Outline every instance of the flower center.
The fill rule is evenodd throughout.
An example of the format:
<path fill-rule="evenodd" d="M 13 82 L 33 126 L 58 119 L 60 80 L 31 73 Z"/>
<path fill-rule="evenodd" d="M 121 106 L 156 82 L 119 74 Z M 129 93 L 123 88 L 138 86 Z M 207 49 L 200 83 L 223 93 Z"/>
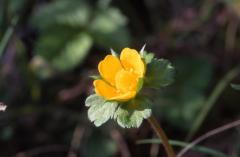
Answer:
<path fill-rule="evenodd" d="M 133 70 L 135 69 L 131 68 L 130 67 L 129 72 L 133 73 L 135 71 Z"/>

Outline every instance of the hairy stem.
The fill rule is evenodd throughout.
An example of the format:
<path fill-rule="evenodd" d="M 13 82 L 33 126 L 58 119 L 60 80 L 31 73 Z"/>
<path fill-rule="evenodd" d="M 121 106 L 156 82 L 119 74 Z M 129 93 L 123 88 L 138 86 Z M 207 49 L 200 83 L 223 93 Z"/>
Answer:
<path fill-rule="evenodd" d="M 163 145 L 168 156 L 169 157 L 174 157 L 176 156 L 172 147 L 169 143 L 169 141 L 164 131 L 160 125 L 157 121 L 153 116 L 152 116 L 148 118 L 148 122 L 152 125 L 151 126 L 158 136 L 162 141 Z"/>

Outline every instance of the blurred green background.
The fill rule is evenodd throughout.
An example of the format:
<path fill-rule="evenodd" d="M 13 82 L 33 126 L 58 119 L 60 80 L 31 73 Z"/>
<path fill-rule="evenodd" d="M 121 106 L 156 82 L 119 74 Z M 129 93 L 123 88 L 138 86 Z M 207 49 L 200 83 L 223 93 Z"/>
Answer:
<path fill-rule="evenodd" d="M 0 0 L 0 101 L 8 106 L 6 112 L 0 112 L 0 157 L 7 157 L 123 157 L 161 157 L 165 155 L 162 147 L 154 144 L 138 145 L 135 141 L 155 137 L 148 123 L 144 122 L 140 129 L 123 129 L 111 120 L 98 129 L 87 119 L 87 109 L 84 105 L 85 98 L 92 93 L 92 79 L 88 77 L 97 73 L 97 64 L 105 55 L 109 53 L 111 48 L 118 52 L 125 47 L 130 47 L 139 50 L 146 43 L 146 50 L 153 53 L 159 58 L 165 58 L 170 60 L 176 68 L 176 79 L 174 84 L 159 91 L 148 91 L 154 98 L 153 112 L 163 126 L 171 140 L 186 141 L 186 137 L 194 138 L 210 130 L 240 118 L 240 92 L 229 85 L 240 83 L 240 69 L 235 67 L 240 64 L 240 33 L 239 29 L 240 5 L 240 0 L 108 0 Z M 240 157 L 240 129 L 233 129 L 220 134 L 206 140 L 201 145 L 220 151 L 232 157 Z M 210 157 L 204 153 L 191 151 L 185 156 L 194 157 Z M 202 121 L 197 123 L 196 119 L 202 115 L 204 117 Z M 176 151 L 180 151 L 180 147 L 176 147 Z"/>

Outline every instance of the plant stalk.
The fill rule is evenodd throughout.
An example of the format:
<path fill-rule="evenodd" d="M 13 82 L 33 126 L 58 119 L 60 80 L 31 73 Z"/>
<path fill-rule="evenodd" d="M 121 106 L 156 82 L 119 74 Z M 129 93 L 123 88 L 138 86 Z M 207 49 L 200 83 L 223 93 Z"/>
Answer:
<path fill-rule="evenodd" d="M 188 141 L 190 141 L 193 136 L 199 129 L 210 111 L 212 107 L 213 107 L 217 100 L 220 96 L 224 90 L 234 78 L 240 74 L 240 64 L 238 65 L 227 73 L 220 81 L 216 86 L 213 91 L 209 97 L 203 105 L 203 106 L 199 114 L 200 115 L 197 115 L 196 119 L 193 123 L 193 125 L 186 139 Z"/>
<path fill-rule="evenodd" d="M 154 116 L 152 116 L 148 118 L 148 121 L 153 129 L 161 140 L 162 140 L 163 145 L 168 156 L 169 157 L 176 157 L 176 156 L 172 147 L 169 143 L 168 137 L 166 135 L 164 131 L 160 125 L 157 121 Z"/>

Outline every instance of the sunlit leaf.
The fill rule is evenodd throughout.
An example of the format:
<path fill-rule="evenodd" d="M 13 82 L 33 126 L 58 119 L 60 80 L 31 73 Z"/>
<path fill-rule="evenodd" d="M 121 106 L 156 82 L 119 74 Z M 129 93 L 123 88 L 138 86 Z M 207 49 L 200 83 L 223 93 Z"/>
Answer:
<path fill-rule="evenodd" d="M 146 119 L 151 116 L 151 109 L 150 107 L 151 103 L 148 99 L 142 98 L 140 99 L 138 99 L 134 100 L 128 104 L 124 104 L 119 106 L 114 116 L 120 126 L 124 128 L 137 128 L 141 125 L 143 120 Z"/>
<path fill-rule="evenodd" d="M 104 123 L 111 118 L 113 118 L 115 112 L 118 105 L 118 103 L 113 101 L 105 101 L 102 97 L 95 95 L 90 95 L 86 100 L 85 104 L 88 108 L 89 106 L 88 113 L 88 117 L 90 121 L 94 122 L 95 126 L 100 126 Z"/>

